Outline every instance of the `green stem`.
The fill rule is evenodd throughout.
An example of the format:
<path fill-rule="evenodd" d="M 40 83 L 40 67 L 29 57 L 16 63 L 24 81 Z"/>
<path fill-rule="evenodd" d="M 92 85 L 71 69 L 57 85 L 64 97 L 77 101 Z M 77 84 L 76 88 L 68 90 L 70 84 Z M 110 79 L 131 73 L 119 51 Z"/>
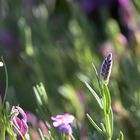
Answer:
<path fill-rule="evenodd" d="M 22 134 L 17 127 L 13 124 L 13 126 L 19 134 L 21 136 L 22 140 L 26 140 Z"/>
<path fill-rule="evenodd" d="M 62 133 L 62 136 L 63 140 L 67 140 L 66 134 L 64 133 Z"/>
<path fill-rule="evenodd" d="M 6 99 L 8 88 L 8 73 L 6 64 L 2 56 L 1 58 L 4 65 L 5 75 L 5 92 L 3 102 L 3 106 Z"/>
<path fill-rule="evenodd" d="M 110 119 L 108 114 L 105 114 L 105 122 L 107 134 L 107 140 L 111 140 L 112 135 L 111 132 L 111 128 Z"/>
<path fill-rule="evenodd" d="M 70 135 L 70 136 L 72 140 L 76 140 L 73 135 Z"/>
<path fill-rule="evenodd" d="M 3 128 L 1 133 L 2 135 L 1 135 L 2 140 L 5 140 L 5 126 L 3 126 Z M 3 124 L 4 125 L 4 124 Z"/>

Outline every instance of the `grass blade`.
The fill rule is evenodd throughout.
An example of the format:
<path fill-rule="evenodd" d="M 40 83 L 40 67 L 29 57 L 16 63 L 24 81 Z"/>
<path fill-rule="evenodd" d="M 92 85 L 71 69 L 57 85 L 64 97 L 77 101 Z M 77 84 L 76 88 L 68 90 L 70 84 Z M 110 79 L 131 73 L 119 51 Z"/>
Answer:
<path fill-rule="evenodd" d="M 87 87 L 95 98 L 101 108 L 102 110 L 103 108 L 101 102 L 101 100 L 97 94 L 86 81 L 85 83 Z"/>
<path fill-rule="evenodd" d="M 103 134 L 103 133 L 102 129 L 98 126 L 90 116 L 91 115 L 87 114 L 86 113 L 87 117 L 96 130 L 102 134 Z"/>

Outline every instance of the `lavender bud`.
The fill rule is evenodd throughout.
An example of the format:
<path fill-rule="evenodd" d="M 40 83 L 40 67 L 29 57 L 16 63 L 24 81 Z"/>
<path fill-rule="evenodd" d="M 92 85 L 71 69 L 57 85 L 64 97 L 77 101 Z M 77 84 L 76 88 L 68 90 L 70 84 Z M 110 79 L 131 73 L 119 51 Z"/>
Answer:
<path fill-rule="evenodd" d="M 110 53 L 104 60 L 101 67 L 100 72 L 100 76 L 104 83 L 107 84 L 108 84 L 111 71 L 112 65 L 112 53 Z"/>

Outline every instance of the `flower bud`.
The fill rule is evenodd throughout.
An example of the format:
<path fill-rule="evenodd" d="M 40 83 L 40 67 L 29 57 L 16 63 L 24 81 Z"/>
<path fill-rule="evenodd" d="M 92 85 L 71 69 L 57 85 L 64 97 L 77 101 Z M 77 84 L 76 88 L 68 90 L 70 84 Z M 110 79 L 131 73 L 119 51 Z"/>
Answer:
<path fill-rule="evenodd" d="M 112 67 L 112 53 L 110 53 L 104 60 L 101 67 L 100 72 L 100 77 L 102 81 L 106 84 L 108 84 L 111 71 Z"/>

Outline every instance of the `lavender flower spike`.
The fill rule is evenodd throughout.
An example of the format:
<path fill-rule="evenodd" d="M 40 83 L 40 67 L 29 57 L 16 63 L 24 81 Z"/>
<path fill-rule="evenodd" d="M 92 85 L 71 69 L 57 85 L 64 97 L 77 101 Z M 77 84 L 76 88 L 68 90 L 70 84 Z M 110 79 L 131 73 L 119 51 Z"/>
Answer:
<path fill-rule="evenodd" d="M 100 72 L 100 77 L 104 84 L 105 82 L 106 86 L 108 84 L 111 71 L 112 67 L 112 61 L 113 63 L 112 57 L 112 53 L 108 54 L 108 55 L 104 60 L 101 67 Z"/>

